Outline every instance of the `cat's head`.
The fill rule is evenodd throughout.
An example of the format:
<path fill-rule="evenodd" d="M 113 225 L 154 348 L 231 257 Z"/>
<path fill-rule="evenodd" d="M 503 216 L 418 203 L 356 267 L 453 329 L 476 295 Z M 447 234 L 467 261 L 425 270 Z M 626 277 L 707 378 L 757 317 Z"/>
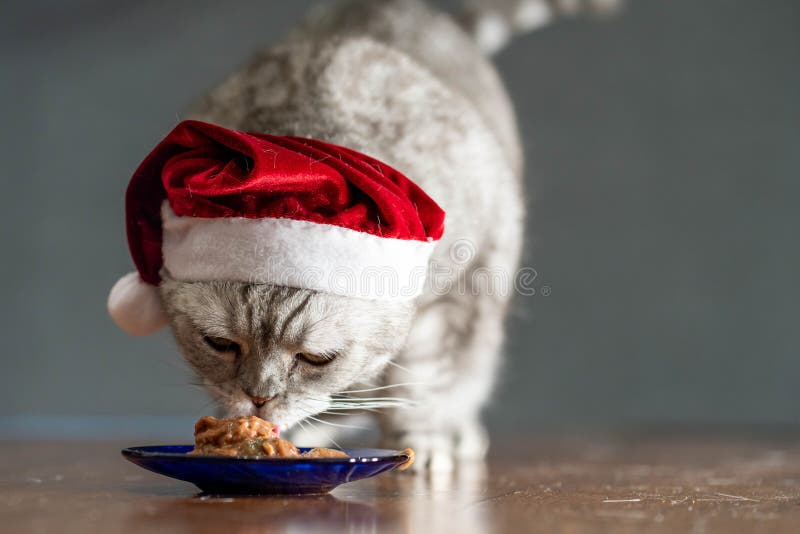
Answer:
<path fill-rule="evenodd" d="M 186 359 L 227 415 L 257 415 L 287 429 L 298 421 L 327 410 L 332 395 L 346 391 L 354 385 L 373 381 L 404 343 L 414 311 L 411 301 L 395 301 L 359 299 L 302 289 L 238 282 L 181 282 L 165 277 L 161 284 L 161 295 L 177 342 Z"/>

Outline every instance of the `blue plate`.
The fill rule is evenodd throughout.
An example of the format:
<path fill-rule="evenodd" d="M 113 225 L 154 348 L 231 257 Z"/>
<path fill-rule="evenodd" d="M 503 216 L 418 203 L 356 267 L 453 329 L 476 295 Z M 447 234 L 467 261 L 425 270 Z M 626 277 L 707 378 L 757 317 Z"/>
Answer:
<path fill-rule="evenodd" d="M 146 446 L 126 448 L 121 451 L 125 458 L 141 467 L 166 476 L 193 483 L 204 492 L 212 494 L 314 494 L 327 493 L 340 484 L 374 476 L 397 467 L 408 460 L 408 455 L 397 451 L 378 449 L 344 449 L 351 458 L 266 458 L 262 459 L 237 457 L 186 455 L 194 447 L 190 445 L 172 445 L 168 446 Z M 304 453 L 308 448 L 300 448 Z"/>

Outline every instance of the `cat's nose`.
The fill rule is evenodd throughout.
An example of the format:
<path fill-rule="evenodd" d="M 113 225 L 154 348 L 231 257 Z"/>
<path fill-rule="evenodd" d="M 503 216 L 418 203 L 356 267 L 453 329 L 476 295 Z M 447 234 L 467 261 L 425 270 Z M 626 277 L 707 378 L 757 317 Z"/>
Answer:
<path fill-rule="evenodd" d="M 270 397 L 254 396 L 250 395 L 253 404 L 258 408 L 263 407 L 268 401 L 272 400 L 275 396 Z"/>

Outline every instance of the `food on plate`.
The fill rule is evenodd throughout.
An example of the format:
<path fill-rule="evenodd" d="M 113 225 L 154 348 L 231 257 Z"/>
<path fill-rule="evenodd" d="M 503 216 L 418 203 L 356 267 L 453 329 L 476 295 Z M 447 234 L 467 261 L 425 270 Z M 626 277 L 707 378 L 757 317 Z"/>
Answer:
<path fill-rule="evenodd" d="M 303 453 L 292 443 L 279 437 L 279 428 L 273 424 L 255 416 L 248 416 L 220 419 L 210 416 L 199 418 L 195 426 L 195 448 L 188 455 L 218 455 L 234 457 L 246 457 L 265 458 L 270 457 L 293 458 L 348 458 L 347 454 L 340 450 L 321 448 L 315 448 Z"/>
<path fill-rule="evenodd" d="M 406 448 L 399 454 L 407 456 L 407 460 L 395 468 L 400 471 L 403 471 L 407 469 L 414 463 L 415 459 L 415 454 L 414 450 L 410 448 Z"/>
<path fill-rule="evenodd" d="M 311 458 L 348 458 L 349 456 L 344 452 L 340 450 L 335 449 L 323 448 L 314 448 L 302 454 L 300 456 Z"/>

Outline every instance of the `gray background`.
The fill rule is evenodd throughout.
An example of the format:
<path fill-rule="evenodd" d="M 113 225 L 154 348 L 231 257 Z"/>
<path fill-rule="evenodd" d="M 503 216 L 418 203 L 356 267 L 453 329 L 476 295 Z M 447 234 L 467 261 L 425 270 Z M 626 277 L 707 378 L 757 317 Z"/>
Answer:
<path fill-rule="evenodd" d="M 494 429 L 530 431 L 553 427 L 599 427 L 663 421 L 798 424 L 800 371 L 798 313 L 800 152 L 800 4 L 795 0 L 634 0 L 623 15 L 610 22 L 569 21 L 520 38 L 496 58 L 517 107 L 526 144 L 530 206 L 527 261 L 552 293 L 519 299 L 510 326 L 509 358 L 490 417 Z M 189 102 L 219 81 L 258 48 L 274 42 L 314 1 L 85 1 L 5 2 L 0 16 L 2 220 L 2 362 L 0 408 L 5 433 L 76 432 L 83 428 L 164 430 L 209 410 L 205 396 L 187 386 L 188 375 L 168 335 L 131 339 L 115 328 L 104 312 L 107 292 L 118 276 L 132 268 L 124 239 L 122 198 L 127 179 L 139 161 L 175 123 Z"/>

